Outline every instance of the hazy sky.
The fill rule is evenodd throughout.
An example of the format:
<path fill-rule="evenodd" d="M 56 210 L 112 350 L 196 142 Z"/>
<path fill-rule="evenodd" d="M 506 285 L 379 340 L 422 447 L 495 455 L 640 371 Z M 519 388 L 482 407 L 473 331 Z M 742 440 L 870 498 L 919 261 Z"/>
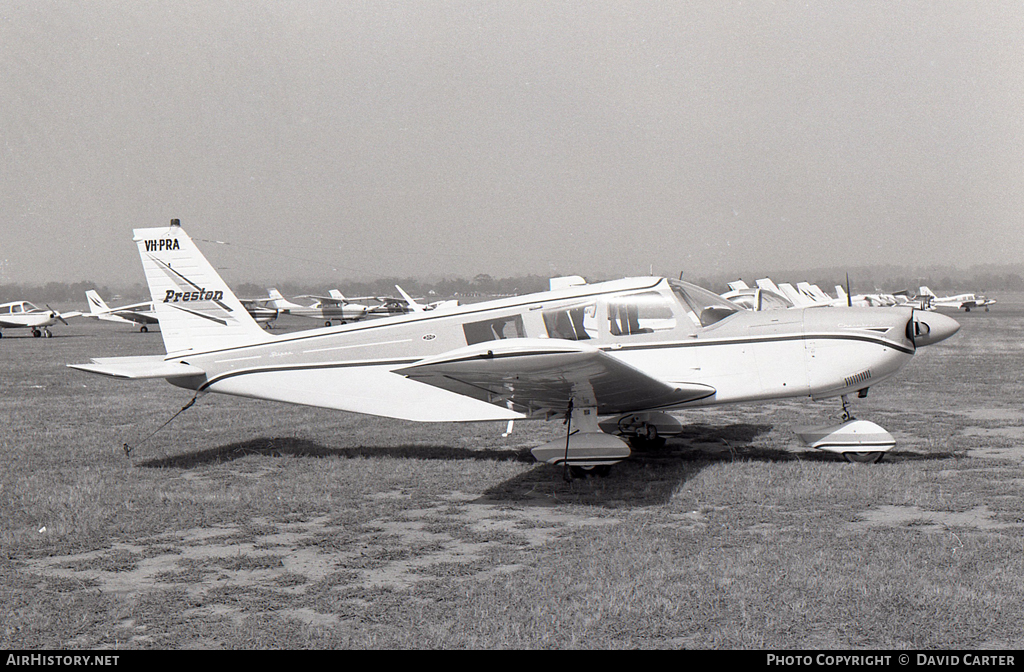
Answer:
<path fill-rule="evenodd" d="M 0 0 L 0 171 L 0 282 L 93 281 L 124 286 L 144 279 L 130 229 L 163 225 L 176 216 L 194 238 L 230 244 L 199 243 L 230 282 L 305 279 L 590 273 L 700 275 L 755 268 L 794 269 L 892 264 L 910 267 L 1024 262 L 1024 4 L 1018 0 L 833 2 L 476 0 L 388 1 L 189 0 Z"/>

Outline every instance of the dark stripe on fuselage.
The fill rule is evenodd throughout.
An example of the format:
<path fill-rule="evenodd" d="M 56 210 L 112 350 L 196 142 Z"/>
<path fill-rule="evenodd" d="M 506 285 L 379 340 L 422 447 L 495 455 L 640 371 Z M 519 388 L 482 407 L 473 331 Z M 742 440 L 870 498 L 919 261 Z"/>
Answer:
<path fill-rule="evenodd" d="M 596 346 L 600 350 L 613 352 L 678 348 L 739 345 L 785 341 L 823 339 L 860 341 L 891 348 L 905 354 L 914 354 L 914 350 L 888 340 L 864 335 L 838 334 L 806 334 L 802 335 L 772 336 L 729 339 L 644 344 L 624 345 L 620 347 L 604 346 Z M 388 360 L 369 360 L 313 364 L 285 365 L 277 367 L 262 367 L 232 371 L 220 374 L 204 383 L 199 389 L 201 391 L 222 380 L 243 375 L 283 371 L 294 371 L 371 366 L 410 365 L 423 360 L 419 357 Z M 569 349 L 564 351 L 543 351 L 481 355 L 477 355 L 454 361 L 467 361 L 485 359 L 509 358 L 519 356 L 544 354 L 549 355 L 575 353 L 579 350 Z"/>
<path fill-rule="evenodd" d="M 885 346 L 907 354 L 914 354 L 916 350 L 899 343 L 865 334 L 843 334 L 796 334 L 780 336 L 746 337 L 726 338 L 713 340 L 709 339 L 653 344 L 623 344 L 619 347 L 614 347 L 615 351 L 646 349 L 653 349 L 695 347 L 710 345 L 724 345 L 757 343 L 775 341 L 810 340 L 850 340 L 867 342 Z M 602 350 L 611 350 L 611 347 L 601 347 Z"/>

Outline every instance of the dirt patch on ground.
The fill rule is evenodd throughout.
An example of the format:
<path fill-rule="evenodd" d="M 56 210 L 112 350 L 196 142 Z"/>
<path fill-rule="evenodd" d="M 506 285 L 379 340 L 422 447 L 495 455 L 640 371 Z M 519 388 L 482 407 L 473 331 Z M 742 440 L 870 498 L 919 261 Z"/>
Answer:
<path fill-rule="evenodd" d="M 965 512 L 928 511 L 916 506 L 903 506 L 883 505 L 860 514 L 861 520 L 848 524 L 849 529 L 862 529 L 874 527 L 912 527 L 926 531 L 938 531 L 968 528 L 989 531 L 1022 528 L 1020 524 L 1005 523 L 995 520 L 995 514 L 985 506 L 980 506 Z"/>
<path fill-rule="evenodd" d="M 483 573 L 516 572 L 525 565 L 482 562 L 493 551 L 512 549 L 526 551 L 581 527 L 617 524 L 617 519 L 605 517 L 582 518 L 560 513 L 549 507 L 511 507 L 455 492 L 436 507 L 403 510 L 395 518 L 375 524 L 371 530 L 353 534 L 327 516 L 286 523 L 254 518 L 248 530 L 234 524 L 183 530 L 83 553 L 28 560 L 28 570 L 46 580 L 69 581 L 108 593 L 136 593 L 151 590 L 183 589 L 204 603 L 195 613 L 239 619 L 253 614 L 231 605 L 206 602 L 205 598 L 213 589 L 259 589 L 297 595 L 325 580 L 349 589 L 402 589 L 437 576 L 455 574 L 478 577 Z M 334 625 L 340 617 L 300 608 L 281 615 L 311 625 Z M 401 493 L 385 493 L 379 497 L 402 498 Z"/>

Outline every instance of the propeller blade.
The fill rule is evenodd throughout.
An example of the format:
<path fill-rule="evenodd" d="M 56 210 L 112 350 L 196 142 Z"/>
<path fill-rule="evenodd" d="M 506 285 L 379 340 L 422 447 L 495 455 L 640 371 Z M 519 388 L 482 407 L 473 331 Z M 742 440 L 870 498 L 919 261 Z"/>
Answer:
<path fill-rule="evenodd" d="M 51 311 L 51 317 L 60 320 L 63 324 L 68 325 L 68 324 L 58 311 L 56 311 L 47 304 L 47 308 Z"/>
<path fill-rule="evenodd" d="M 846 276 L 846 290 L 848 307 L 852 307 L 852 295 L 850 289 L 850 284 L 849 275 L 847 271 Z"/>

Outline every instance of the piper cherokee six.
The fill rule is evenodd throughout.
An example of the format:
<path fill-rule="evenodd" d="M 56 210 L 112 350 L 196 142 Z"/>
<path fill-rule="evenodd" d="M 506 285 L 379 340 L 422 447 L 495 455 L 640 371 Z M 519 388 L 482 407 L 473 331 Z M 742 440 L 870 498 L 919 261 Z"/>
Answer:
<path fill-rule="evenodd" d="M 177 222 L 168 227 L 136 229 L 134 233 L 161 329 L 167 355 L 102 358 L 70 366 L 88 372 L 129 379 L 161 378 L 198 394 L 213 392 L 426 422 L 507 421 L 565 416 L 569 425 L 566 435 L 532 451 L 537 460 L 572 467 L 576 474 L 606 468 L 630 456 L 630 445 L 652 443 L 682 431 L 682 424 L 666 411 L 729 403 L 758 402 L 795 397 L 832 398 L 861 393 L 896 374 L 920 347 L 944 340 L 960 328 L 950 316 L 898 308 L 821 308 L 749 312 L 691 283 L 659 277 L 637 277 L 593 284 L 572 284 L 544 292 L 454 307 L 443 311 L 419 311 L 371 320 L 274 336 L 260 328 Z M 853 461 L 875 461 L 896 442 L 875 423 L 850 419 L 840 425 L 801 433 L 810 446 L 843 454 Z"/>

